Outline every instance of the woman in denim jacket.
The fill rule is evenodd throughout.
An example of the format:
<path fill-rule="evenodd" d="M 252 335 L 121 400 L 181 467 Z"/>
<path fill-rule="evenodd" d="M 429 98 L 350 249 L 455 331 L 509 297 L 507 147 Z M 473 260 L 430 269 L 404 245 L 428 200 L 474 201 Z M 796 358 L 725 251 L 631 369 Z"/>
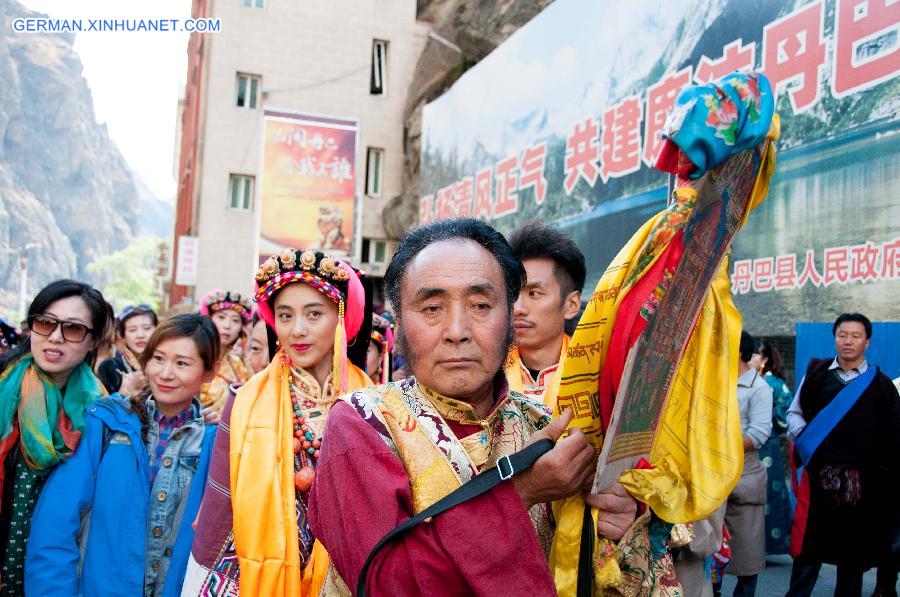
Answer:
<path fill-rule="evenodd" d="M 140 359 L 151 393 L 130 399 L 118 393 L 87 408 L 86 426 L 79 450 L 51 474 L 33 515 L 25 566 L 27 595 L 45 596 L 144 595 L 179 595 L 193 535 L 191 524 L 196 518 L 204 487 L 216 427 L 205 425 L 197 397 L 201 384 L 212 379 L 220 354 L 218 333 L 210 320 L 196 313 L 173 317 L 155 330 Z"/>

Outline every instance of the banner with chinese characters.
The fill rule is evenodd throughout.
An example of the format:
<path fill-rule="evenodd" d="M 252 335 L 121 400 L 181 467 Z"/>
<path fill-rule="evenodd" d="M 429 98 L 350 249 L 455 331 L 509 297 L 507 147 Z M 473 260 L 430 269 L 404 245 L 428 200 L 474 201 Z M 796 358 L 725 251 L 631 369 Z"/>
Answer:
<path fill-rule="evenodd" d="M 504 232 L 531 218 L 558 222 L 587 254 L 590 289 L 631 234 L 650 216 L 665 205 L 666 176 L 652 168 L 661 145 L 660 133 L 678 92 L 687 85 L 710 82 L 734 70 L 755 69 L 765 72 L 777 94 L 782 127 L 777 169 L 768 198 L 754 213 L 735 241 L 732 268 L 733 291 L 748 330 L 759 335 L 792 335 L 796 321 L 830 321 L 843 310 L 862 310 L 874 320 L 900 320 L 900 254 L 900 4 L 887 0 L 769 0 L 749 3 L 736 0 L 651 0 L 635 3 L 608 3 L 589 0 L 557 0 L 458 80 L 448 92 L 425 107 L 422 124 L 420 222 L 461 215 L 483 218 Z"/>
<path fill-rule="evenodd" d="M 260 183 L 261 216 L 259 254 L 263 259 L 286 247 L 303 248 L 312 247 L 338 254 L 348 254 L 352 249 L 356 187 L 356 139 L 358 124 L 355 120 L 317 116 L 267 109 L 264 114 L 263 135 L 262 179 Z"/>

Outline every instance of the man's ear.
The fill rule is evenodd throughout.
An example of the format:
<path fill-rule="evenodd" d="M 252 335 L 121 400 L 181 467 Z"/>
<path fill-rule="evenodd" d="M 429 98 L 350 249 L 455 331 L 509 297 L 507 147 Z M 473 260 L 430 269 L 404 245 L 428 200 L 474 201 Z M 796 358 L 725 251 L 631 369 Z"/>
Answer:
<path fill-rule="evenodd" d="M 564 319 L 569 320 L 577 316 L 580 310 L 581 304 L 581 292 L 577 290 L 573 290 L 564 298 Z"/>

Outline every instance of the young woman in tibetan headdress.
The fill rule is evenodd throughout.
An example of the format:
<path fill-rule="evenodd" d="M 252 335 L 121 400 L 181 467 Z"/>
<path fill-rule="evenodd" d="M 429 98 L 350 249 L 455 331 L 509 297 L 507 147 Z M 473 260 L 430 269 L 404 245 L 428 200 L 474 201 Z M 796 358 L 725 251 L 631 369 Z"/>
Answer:
<path fill-rule="evenodd" d="M 366 368 L 368 376 L 380 384 L 391 382 L 392 353 L 394 344 L 393 325 L 387 317 L 377 314 L 372 314 L 372 329 L 367 353 Z"/>
<path fill-rule="evenodd" d="M 200 399 L 203 406 L 212 410 L 217 414 L 221 413 L 229 393 L 230 386 L 242 384 L 252 376 L 252 371 L 242 358 L 233 352 L 235 345 L 241 337 L 244 326 L 250 322 L 253 314 L 252 304 L 248 298 L 242 297 L 239 293 L 216 290 L 204 296 L 200 303 L 200 313 L 211 318 L 218 330 L 221 341 L 221 357 L 217 374 L 213 380 L 202 387 Z"/>
<path fill-rule="evenodd" d="M 30 337 L 0 358 L 0 511 L 0 595 L 24 595 L 24 570 L 25 550 L 33 510 L 50 472 L 75 452 L 85 428 L 85 409 L 106 392 L 90 367 L 96 349 L 112 325 L 113 311 L 99 291 L 86 284 L 72 280 L 57 280 L 42 289 L 30 305 L 27 319 Z"/>
<path fill-rule="evenodd" d="M 281 347 L 267 367 L 248 381 L 225 406 L 215 447 L 208 486 L 205 493 L 182 595 L 237 595 L 239 582 L 241 594 L 296 597 L 320 594 L 329 568 L 328 555 L 310 533 L 306 513 L 308 494 L 313 478 L 326 418 L 337 396 L 372 384 L 366 374 L 347 359 L 347 343 L 353 341 L 368 316 L 363 286 L 351 266 L 320 252 L 288 249 L 264 262 L 256 273 L 258 313 L 276 336 Z"/>

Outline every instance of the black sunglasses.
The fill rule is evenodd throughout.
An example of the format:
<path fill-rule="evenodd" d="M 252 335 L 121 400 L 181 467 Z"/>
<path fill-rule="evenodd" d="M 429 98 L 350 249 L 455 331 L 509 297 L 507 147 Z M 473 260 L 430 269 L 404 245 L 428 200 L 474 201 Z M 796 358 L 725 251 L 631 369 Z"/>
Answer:
<path fill-rule="evenodd" d="M 50 336 L 60 327 L 64 340 L 71 342 L 80 342 L 84 340 L 88 333 L 94 330 L 86 325 L 74 322 L 60 320 L 48 315 L 36 315 L 29 318 L 29 328 L 33 332 L 43 336 Z"/>

